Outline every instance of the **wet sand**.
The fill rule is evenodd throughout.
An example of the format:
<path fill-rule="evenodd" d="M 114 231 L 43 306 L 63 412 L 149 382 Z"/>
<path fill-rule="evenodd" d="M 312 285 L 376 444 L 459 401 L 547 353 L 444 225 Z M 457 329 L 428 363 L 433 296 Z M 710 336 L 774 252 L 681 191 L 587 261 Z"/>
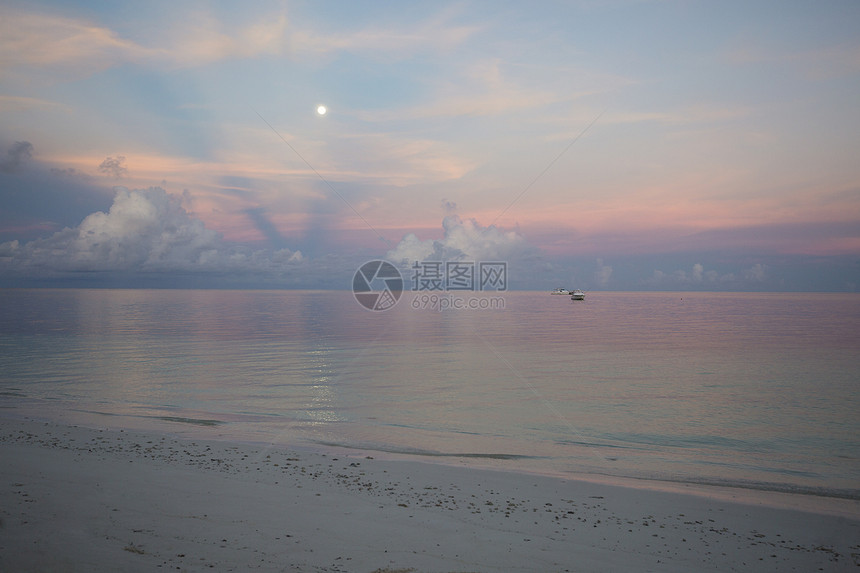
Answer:
<path fill-rule="evenodd" d="M 409 461 L 375 459 L 369 455 L 309 452 L 280 445 L 263 446 L 185 439 L 165 433 L 79 427 L 41 421 L 0 418 L 0 571 L 340 571 L 491 572 L 540 571 L 857 571 L 860 566 L 860 505 L 857 501 L 769 495 L 755 492 L 698 488 L 691 494 Z M 776 507 L 783 498 L 796 508 Z"/>

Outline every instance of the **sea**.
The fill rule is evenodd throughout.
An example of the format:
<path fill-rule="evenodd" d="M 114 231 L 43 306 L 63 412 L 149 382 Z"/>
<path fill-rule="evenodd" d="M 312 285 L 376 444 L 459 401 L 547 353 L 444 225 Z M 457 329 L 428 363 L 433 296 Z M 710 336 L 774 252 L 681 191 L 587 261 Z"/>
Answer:
<path fill-rule="evenodd" d="M 348 291 L 12 289 L 0 291 L 0 415 L 100 427 L 140 429 L 190 437 L 411 459 L 556 476 L 599 476 L 671 483 L 712 485 L 860 499 L 860 295 L 853 293 L 588 292 L 584 302 L 543 292 L 506 292 L 443 309 L 425 294 L 407 292 L 387 311 L 369 311 Z"/>

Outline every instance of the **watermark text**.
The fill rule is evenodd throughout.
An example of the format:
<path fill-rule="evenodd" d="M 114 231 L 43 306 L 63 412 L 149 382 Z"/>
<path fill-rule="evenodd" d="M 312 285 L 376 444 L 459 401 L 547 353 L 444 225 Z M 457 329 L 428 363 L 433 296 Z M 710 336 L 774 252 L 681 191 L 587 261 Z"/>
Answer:
<path fill-rule="evenodd" d="M 416 310 L 428 310 L 441 312 L 448 310 L 501 310 L 505 309 L 505 298 L 501 296 L 475 296 L 467 297 L 449 294 L 424 293 L 414 295 L 411 302 L 411 307 Z"/>

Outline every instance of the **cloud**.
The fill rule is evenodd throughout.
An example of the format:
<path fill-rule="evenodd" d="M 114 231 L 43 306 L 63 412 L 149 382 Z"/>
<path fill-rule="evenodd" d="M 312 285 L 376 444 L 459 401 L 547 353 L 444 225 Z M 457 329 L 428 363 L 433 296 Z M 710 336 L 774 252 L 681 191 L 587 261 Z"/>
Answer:
<path fill-rule="evenodd" d="M 120 178 L 127 174 L 128 170 L 123 164 L 126 158 L 122 155 L 115 157 L 108 157 L 99 165 L 98 169 L 100 172 L 115 178 Z"/>
<path fill-rule="evenodd" d="M 11 145 L 7 151 L 7 157 L 0 160 L 0 172 L 7 173 L 11 173 L 17 171 L 21 166 L 32 158 L 33 150 L 33 145 L 27 141 L 17 141 Z"/>
<path fill-rule="evenodd" d="M 375 122 L 491 116 L 498 116 L 538 109 L 554 104 L 573 101 L 582 95 L 582 90 L 567 84 L 553 85 L 548 88 L 541 83 L 538 87 L 532 78 L 519 76 L 507 68 L 518 70 L 518 66 L 507 66 L 496 57 L 467 65 L 455 71 L 453 77 L 441 80 L 428 89 L 428 99 L 407 107 L 358 111 L 356 116 L 364 121 Z"/>
<path fill-rule="evenodd" d="M 822 81 L 838 78 L 855 76 L 860 70 L 860 48 L 853 41 L 824 46 L 802 48 L 766 45 L 758 39 L 754 41 L 748 39 L 724 54 L 724 58 L 731 64 L 743 66 L 760 64 L 777 65 L 797 71 L 809 80 Z"/>
<path fill-rule="evenodd" d="M 35 66 L 61 70 L 69 66 L 82 68 L 91 73 L 110 66 L 120 61 L 137 57 L 146 49 L 120 37 L 115 32 L 87 21 L 31 12 L 15 12 L 10 10 L 5 13 L 0 25 L 0 70 L 20 66 Z"/>
<path fill-rule="evenodd" d="M 181 205 L 180 199 L 156 187 L 145 190 L 117 189 L 113 203 L 108 212 L 96 212 L 89 215 L 76 228 L 67 228 L 49 237 L 20 244 L 17 240 L 0 244 L 0 268 L 21 272 L 42 271 L 48 273 L 110 271 L 155 272 L 181 271 L 186 272 L 257 272 L 280 273 L 289 265 L 301 263 L 303 259 L 301 252 L 282 249 L 273 252 L 253 250 L 225 242 L 219 233 L 205 227 L 202 221 L 188 214 Z"/>
<path fill-rule="evenodd" d="M 73 167 L 56 167 L 38 160 L 33 145 L 26 141 L 18 141 L 9 147 L 7 155 L 0 157 L 0 238 L 0 242 L 13 239 L 29 240 L 44 236 L 46 231 L 55 231 L 78 223 L 86 216 L 94 211 L 106 207 L 112 194 L 111 190 L 101 187 L 100 182 Z"/>
<path fill-rule="evenodd" d="M 284 13 L 262 15 L 257 20 L 237 25 L 221 23 L 209 13 L 198 11 L 184 14 L 176 21 L 182 21 L 184 25 L 167 30 L 161 36 L 148 37 L 149 43 L 141 43 L 123 36 L 115 30 L 86 19 L 29 11 L 7 10 L 0 22 L 0 70 L 28 67 L 47 69 L 59 73 L 61 77 L 87 75 L 128 62 L 140 64 L 180 67 L 199 65 L 232 58 L 246 58 L 268 54 L 277 55 L 286 51 L 288 22 Z"/>
<path fill-rule="evenodd" d="M 512 231 L 504 231 L 494 226 L 483 227 L 473 219 L 462 220 L 458 215 L 448 215 L 443 220 L 444 237 L 440 240 L 420 240 L 412 233 L 406 235 L 396 247 L 387 253 L 388 259 L 399 264 L 409 265 L 417 261 L 446 261 L 450 260 L 475 261 L 509 261 L 519 259 L 533 251 L 522 236 Z"/>
<path fill-rule="evenodd" d="M 744 270 L 742 274 L 745 279 L 749 281 L 759 282 L 763 282 L 766 278 L 766 266 L 759 263 L 750 268 L 751 269 Z"/>
<path fill-rule="evenodd" d="M 31 97 L 4 95 L 0 95 L 0 112 L 18 112 L 34 110 L 42 112 L 55 110 L 70 111 L 66 105 L 43 99 Z"/>
<path fill-rule="evenodd" d="M 324 32 L 304 26 L 292 29 L 289 40 L 290 50 L 293 54 L 320 55 L 326 56 L 339 52 L 360 53 L 369 54 L 382 59 L 396 61 L 410 57 L 420 51 L 452 51 L 480 31 L 482 27 L 476 26 L 457 25 L 451 22 L 454 14 L 449 11 L 444 11 L 437 16 L 420 19 L 418 24 L 405 23 L 389 24 L 382 26 Z"/>
<path fill-rule="evenodd" d="M 703 265 L 697 263 L 693 265 L 693 270 L 691 275 L 691 279 L 695 282 L 701 282 L 703 279 L 703 275 L 704 269 Z"/>
<path fill-rule="evenodd" d="M 643 281 L 646 286 L 658 288 L 664 287 L 671 288 L 694 288 L 725 286 L 729 285 L 736 286 L 740 281 L 735 273 L 723 273 L 713 270 L 706 270 L 703 264 L 695 262 L 689 270 L 681 269 L 668 273 L 658 270 L 654 270 L 651 276 Z M 753 268 L 743 272 L 741 277 L 746 281 L 761 282 L 765 280 L 764 267 L 760 264 L 756 264 Z"/>
<path fill-rule="evenodd" d="M 604 264 L 602 259 L 597 259 L 597 269 L 594 273 L 594 279 L 597 285 L 601 287 L 607 286 L 612 275 L 613 269 L 611 266 Z"/>
<path fill-rule="evenodd" d="M 47 69 L 63 77 L 87 75 L 126 63 L 175 67 L 198 66 L 220 61 L 267 56 L 320 57 L 343 52 L 371 54 L 384 59 L 403 59 L 418 51 L 452 49 L 473 35 L 478 27 L 453 25 L 447 15 L 424 20 L 420 24 L 395 32 L 389 27 L 328 31 L 315 30 L 305 23 L 297 25 L 290 22 L 284 9 L 243 17 L 237 22 L 235 18 L 218 15 L 209 10 L 192 7 L 176 12 L 175 6 L 171 6 L 176 25 L 136 40 L 100 23 L 84 18 L 76 18 L 30 10 L 6 10 L 0 22 L 0 70 L 29 67 Z M 141 20 L 146 21 L 147 15 L 142 13 Z"/>

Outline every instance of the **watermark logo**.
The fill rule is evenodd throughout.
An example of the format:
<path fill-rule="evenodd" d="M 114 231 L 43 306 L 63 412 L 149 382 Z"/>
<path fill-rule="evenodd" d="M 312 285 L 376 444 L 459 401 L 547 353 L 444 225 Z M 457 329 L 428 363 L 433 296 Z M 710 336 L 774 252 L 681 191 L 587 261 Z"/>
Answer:
<path fill-rule="evenodd" d="M 507 291 L 507 263 L 498 261 L 486 262 L 462 261 L 416 261 L 412 268 L 412 291 Z"/>
<path fill-rule="evenodd" d="M 403 291 L 403 279 L 398 269 L 389 262 L 382 260 L 374 260 L 363 264 L 356 272 L 353 278 L 353 293 L 357 301 L 365 308 L 372 311 L 385 311 L 396 305 Z"/>
<path fill-rule="evenodd" d="M 412 265 L 411 290 L 416 293 L 410 305 L 415 310 L 472 310 L 505 309 L 505 299 L 499 296 L 487 297 L 486 292 L 507 292 L 507 263 L 498 261 L 483 262 L 467 261 L 417 261 Z M 392 264 L 383 260 L 375 260 L 363 264 L 356 272 L 353 278 L 353 292 L 356 299 L 362 306 L 371 311 L 385 311 L 396 305 L 404 288 L 404 280 L 399 270 Z M 460 295 L 466 292 L 481 293 L 481 296 L 464 297 Z"/>

